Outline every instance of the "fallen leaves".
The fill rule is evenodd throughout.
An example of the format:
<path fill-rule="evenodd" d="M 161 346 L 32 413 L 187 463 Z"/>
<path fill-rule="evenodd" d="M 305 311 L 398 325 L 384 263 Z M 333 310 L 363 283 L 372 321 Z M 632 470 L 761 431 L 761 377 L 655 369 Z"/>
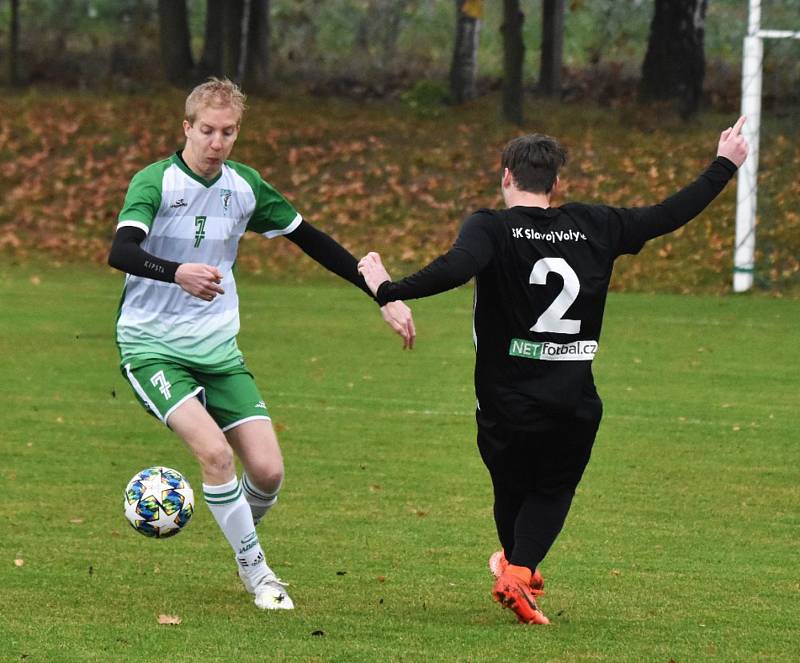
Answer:
<path fill-rule="evenodd" d="M 401 275 L 422 266 L 450 247 L 464 218 L 476 208 L 502 206 L 497 184 L 500 150 L 510 135 L 502 125 L 475 132 L 477 113 L 496 112 L 489 97 L 484 108 L 453 109 L 435 121 L 424 121 L 388 106 L 367 107 L 314 100 L 315 112 L 299 114 L 288 100 L 254 100 L 232 158 L 252 165 L 293 203 L 302 214 L 357 255 L 374 249 L 384 254 L 389 269 Z M 96 98 L 83 94 L 74 96 L 6 98 L 8 109 L 0 120 L 0 145 L 13 157 L 0 165 L 0 248 L 18 258 L 42 253 L 57 259 L 103 263 L 129 180 L 137 170 L 170 154 L 182 141 L 180 126 L 182 99 L 177 95 Z M 655 203 L 685 183 L 706 164 L 714 142 L 703 125 L 645 131 L 635 117 L 627 124 L 603 111 L 566 106 L 542 117 L 540 129 L 558 136 L 574 157 L 562 175 L 562 193 L 556 204 L 571 200 L 626 206 Z M 615 290 L 728 291 L 732 265 L 735 188 L 733 184 L 679 237 L 654 240 L 637 259 L 622 258 L 615 268 L 613 284 Z M 797 283 L 800 270 L 800 217 L 795 206 L 800 185 L 785 164 L 800 163 L 800 145 L 778 131 L 761 157 L 758 244 L 759 274 L 774 284 Z M 254 240 L 242 242 L 239 263 L 246 271 L 306 275 L 310 265 L 291 242 Z M 586 130 L 592 112 L 603 131 Z M 283 118 L 266 128 L 264 117 Z"/>

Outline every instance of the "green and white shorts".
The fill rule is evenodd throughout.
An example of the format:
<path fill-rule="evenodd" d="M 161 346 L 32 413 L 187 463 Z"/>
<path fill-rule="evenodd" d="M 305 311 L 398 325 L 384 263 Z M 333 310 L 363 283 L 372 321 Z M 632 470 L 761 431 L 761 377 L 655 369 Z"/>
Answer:
<path fill-rule="evenodd" d="M 185 401 L 196 396 L 222 430 L 226 431 L 250 420 L 270 419 L 266 405 L 256 385 L 252 374 L 242 365 L 236 365 L 212 372 L 201 371 L 177 362 L 159 358 L 132 358 L 122 362 L 121 371 L 130 383 L 137 398 L 147 411 L 167 425 L 170 414 Z"/>

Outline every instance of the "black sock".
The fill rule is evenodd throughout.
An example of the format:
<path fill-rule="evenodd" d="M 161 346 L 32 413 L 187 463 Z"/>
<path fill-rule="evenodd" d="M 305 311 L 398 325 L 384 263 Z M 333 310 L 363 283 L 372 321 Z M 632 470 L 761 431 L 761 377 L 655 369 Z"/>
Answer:
<path fill-rule="evenodd" d="M 523 504 L 524 496 L 504 489 L 495 485 L 494 497 L 495 496 L 493 511 L 498 537 L 507 558 L 515 548 L 515 529 L 519 511 Z"/>
<path fill-rule="evenodd" d="M 535 570 L 544 558 L 560 532 L 566 519 L 574 493 L 574 490 L 565 490 L 549 495 L 533 493 L 527 494 L 517 514 L 514 530 L 513 549 L 505 551 L 510 563 Z"/>

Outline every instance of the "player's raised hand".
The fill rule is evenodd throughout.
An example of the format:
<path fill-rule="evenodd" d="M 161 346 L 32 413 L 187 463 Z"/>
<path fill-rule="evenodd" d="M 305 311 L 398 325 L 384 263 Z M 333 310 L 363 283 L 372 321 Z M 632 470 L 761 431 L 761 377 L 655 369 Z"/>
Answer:
<path fill-rule="evenodd" d="M 381 308 L 381 314 L 384 319 L 395 332 L 403 338 L 403 349 L 413 349 L 415 342 L 416 332 L 411 310 L 404 302 L 398 300 L 388 303 Z"/>
<path fill-rule="evenodd" d="M 379 287 L 382 283 L 391 279 L 382 262 L 379 254 L 375 252 L 370 252 L 359 261 L 358 266 L 358 270 L 362 275 L 373 294 L 376 295 Z"/>
<path fill-rule="evenodd" d="M 741 134 L 741 129 L 746 120 L 746 116 L 741 116 L 737 121 L 734 126 L 728 128 L 721 133 L 718 145 L 717 155 L 725 157 L 731 161 L 739 168 L 747 157 L 749 148 L 747 140 Z"/>
<path fill-rule="evenodd" d="M 178 268 L 175 274 L 175 282 L 188 293 L 206 301 L 211 301 L 219 294 L 225 294 L 220 284 L 224 275 L 215 267 L 200 263 L 183 263 Z"/>

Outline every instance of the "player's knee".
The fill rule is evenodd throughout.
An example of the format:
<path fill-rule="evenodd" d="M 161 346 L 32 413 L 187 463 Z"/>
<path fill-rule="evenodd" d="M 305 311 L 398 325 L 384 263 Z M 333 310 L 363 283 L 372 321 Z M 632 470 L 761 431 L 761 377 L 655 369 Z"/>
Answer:
<path fill-rule="evenodd" d="M 230 474 L 234 468 L 234 457 L 231 448 L 226 444 L 216 444 L 198 454 L 198 459 L 204 470 L 209 473 L 214 474 Z"/>
<path fill-rule="evenodd" d="M 256 467 L 247 469 L 248 480 L 258 489 L 268 494 L 272 494 L 278 492 L 283 481 L 284 476 L 284 472 L 282 463 L 271 465 L 264 464 Z"/>

